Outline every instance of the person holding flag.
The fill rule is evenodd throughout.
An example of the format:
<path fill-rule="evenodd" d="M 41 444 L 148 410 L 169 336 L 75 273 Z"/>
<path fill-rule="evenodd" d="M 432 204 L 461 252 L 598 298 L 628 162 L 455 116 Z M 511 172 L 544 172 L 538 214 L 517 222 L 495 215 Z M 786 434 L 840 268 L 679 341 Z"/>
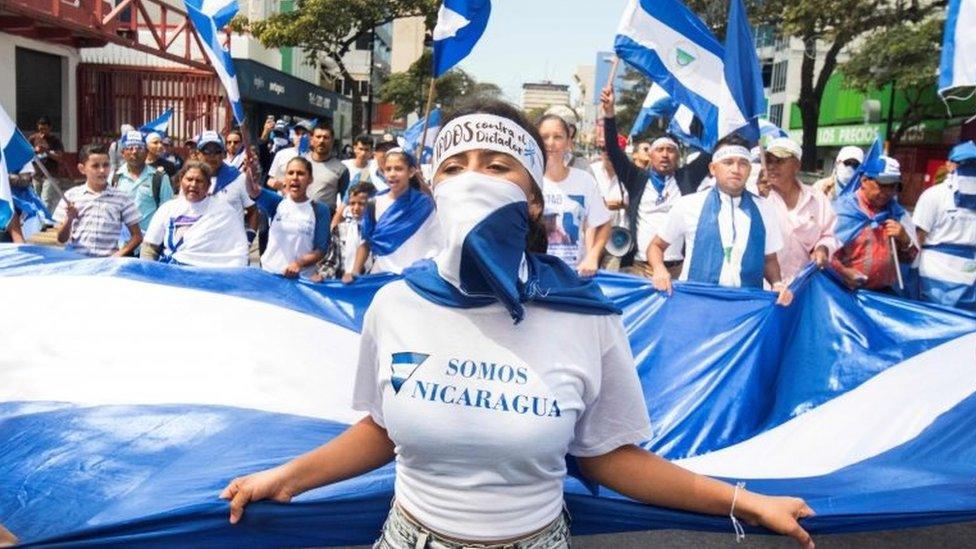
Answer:
<path fill-rule="evenodd" d="M 949 175 L 944 183 L 926 189 L 917 201 L 913 217 L 921 250 L 919 260 L 920 291 L 923 299 L 934 303 L 976 311 L 976 143 L 968 141 L 953 147 L 948 160 L 955 165 L 955 170 Z"/>
<path fill-rule="evenodd" d="M 679 199 L 672 208 L 665 223 L 655 236 L 649 250 L 655 288 L 670 295 L 672 288 L 672 277 L 664 262 L 665 252 L 672 244 L 684 242 L 686 256 L 679 280 L 735 287 L 762 289 L 764 278 L 778 295 L 776 303 L 785 307 L 792 302 L 792 293 L 782 278 L 776 253 L 784 247 L 775 212 L 766 201 L 744 189 L 751 169 L 750 152 L 742 138 L 734 134 L 720 140 L 713 155 L 709 170 L 716 183 L 714 187 Z"/>
<path fill-rule="evenodd" d="M 919 251 L 911 215 L 897 202 L 896 195 L 901 182 L 900 164 L 893 158 L 881 155 L 870 155 L 868 159 L 861 168 L 860 180 L 853 183 L 854 187 L 851 191 L 842 193 L 834 203 L 834 208 L 837 215 L 836 235 L 843 244 L 832 259 L 832 265 L 847 286 L 852 289 L 862 288 L 893 293 L 896 282 L 900 281 L 898 272 L 900 265 L 914 262 Z"/>

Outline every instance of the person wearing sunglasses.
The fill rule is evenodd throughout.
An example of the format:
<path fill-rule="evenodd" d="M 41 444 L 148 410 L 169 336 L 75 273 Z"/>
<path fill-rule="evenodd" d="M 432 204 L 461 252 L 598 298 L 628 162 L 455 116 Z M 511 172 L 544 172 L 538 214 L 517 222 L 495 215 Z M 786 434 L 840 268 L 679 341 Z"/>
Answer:
<path fill-rule="evenodd" d="M 830 200 L 834 200 L 837 196 L 846 186 L 850 184 L 858 167 L 864 162 L 864 153 L 860 148 L 853 146 L 845 146 L 839 152 L 835 161 L 833 173 L 829 177 L 819 180 L 814 184 L 814 188 L 822 193 Z"/>

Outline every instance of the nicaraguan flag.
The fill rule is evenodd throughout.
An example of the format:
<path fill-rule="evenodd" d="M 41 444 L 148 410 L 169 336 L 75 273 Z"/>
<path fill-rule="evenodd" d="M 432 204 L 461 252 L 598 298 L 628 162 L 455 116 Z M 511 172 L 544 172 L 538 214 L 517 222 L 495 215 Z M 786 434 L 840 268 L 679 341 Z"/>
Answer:
<path fill-rule="evenodd" d="M 168 128 L 174 113 L 174 108 L 169 108 L 155 119 L 143 125 L 140 129 L 141 132 L 145 134 L 154 132 L 165 136 L 168 132 Z"/>
<path fill-rule="evenodd" d="M 14 215 L 14 203 L 10 185 L 9 176 L 6 164 L 6 158 L 0 150 L 0 229 L 6 229 Z"/>
<path fill-rule="evenodd" d="M 0 245 L 0 302 L 16 313 L 0 320 L 5 356 L 0 366 L 0 518 L 24 543 L 33 546 L 177 546 L 298 547 L 364 544 L 377 539 L 394 491 L 394 465 L 305 493 L 286 505 L 268 502 L 251 503 L 240 525 L 227 525 L 227 503 L 216 495 L 235 476 L 275 466 L 331 440 L 364 416 L 351 407 L 363 317 L 375 293 L 396 276 L 361 276 L 355 285 L 293 281 L 256 269 L 194 269 L 114 258 L 90 259 L 47 247 Z M 654 433 L 643 446 L 696 472 L 745 482 L 756 492 L 804 497 L 817 514 L 802 523 L 813 534 L 914 527 L 976 520 L 976 381 L 971 364 L 976 348 L 976 314 L 865 291 L 849 292 L 831 272 L 809 268 L 794 281 L 795 299 L 789 310 L 776 306 L 771 292 L 678 282 L 670 298 L 655 291 L 647 279 L 603 271 L 595 277 L 605 294 L 620 308 Z M 571 476 L 563 483 L 575 535 L 669 528 L 728 531 L 728 521 L 641 504 L 602 487 L 595 493 Z M 424 357 L 412 352 L 375 359 L 403 380 Z M 39 330 L 53 310 L 61 311 L 70 330 Z M 136 318 L 152 310 L 154 330 L 119 318 Z M 263 338 L 241 337 L 254 325 L 262 325 Z M 105 326 L 112 325 L 114 345 L 104 345 Z"/>
<path fill-rule="evenodd" d="M 976 0 L 950 0 L 947 11 L 947 19 L 945 25 L 939 77 L 939 92 L 944 95 L 948 90 L 955 88 L 976 86 L 976 19 Z"/>
<path fill-rule="evenodd" d="M 748 125 L 758 113 L 753 111 L 755 106 L 749 100 L 751 88 L 745 85 L 730 87 L 728 75 L 733 72 L 738 76 L 741 69 L 727 66 L 726 51 L 700 19 L 678 0 L 631 0 L 621 19 L 615 42 L 617 56 L 626 61 L 657 83 L 678 103 L 686 106 L 701 120 L 704 129 L 702 139 L 703 148 L 710 150 L 719 139 Z"/>
<path fill-rule="evenodd" d="M 4 109 L 0 106 L 0 147 L 9 173 L 18 174 L 26 167 L 29 167 L 35 155 L 33 147 Z"/>
<path fill-rule="evenodd" d="M 224 28 L 238 12 L 238 0 L 185 0 L 185 4 L 189 18 L 201 40 L 205 54 L 213 66 L 226 92 L 233 111 L 236 122 L 241 125 L 244 121 L 244 112 L 231 53 L 224 47 L 220 39 L 220 30 Z"/>
<path fill-rule="evenodd" d="M 758 121 L 759 132 L 762 137 L 772 137 L 770 138 L 788 137 L 788 133 L 778 126 L 767 119 L 761 117 Z"/>
<path fill-rule="evenodd" d="M 652 82 L 647 95 L 629 133 L 631 137 L 639 134 L 645 130 L 652 120 L 660 118 L 671 118 L 678 106 L 671 98 L 663 88 L 655 82 Z"/>
<path fill-rule="evenodd" d="M 391 381 L 394 391 L 398 393 L 404 382 L 408 380 L 416 370 L 429 356 L 429 354 L 413 352 L 398 352 L 392 354 L 391 367 Z"/>
<path fill-rule="evenodd" d="M 724 63 L 725 80 L 740 111 L 747 121 L 746 125 L 734 130 L 747 139 L 754 142 L 759 140 L 760 136 L 758 117 L 766 112 L 766 105 L 760 65 L 753 36 L 742 0 L 730 0 L 729 12 L 726 36 Z M 721 133 L 724 129 L 719 127 L 719 138 L 733 131 Z"/>
<path fill-rule="evenodd" d="M 687 106 L 683 105 L 679 105 L 669 123 L 668 132 L 680 141 L 686 145 L 700 150 L 707 151 L 712 149 L 705 144 L 703 137 L 703 126 L 701 122 Z"/>
<path fill-rule="evenodd" d="M 490 0 L 444 0 L 438 12 L 437 22 L 433 32 L 433 74 L 435 78 L 444 74 L 467 56 L 481 37 L 487 25 L 491 9 Z"/>
<path fill-rule="evenodd" d="M 424 144 L 420 159 L 420 164 L 429 164 L 431 161 L 434 141 L 440 129 L 442 114 L 441 109 L 438 108 L 431 111 L 428 117 L 428 123 L 426 140 Z M 403 137 L 405 141 L 406 147 L 412 154 L 415 153 L 423 136 L 423 130 L 424 120 L 420 119 L 404 132 Z"/>

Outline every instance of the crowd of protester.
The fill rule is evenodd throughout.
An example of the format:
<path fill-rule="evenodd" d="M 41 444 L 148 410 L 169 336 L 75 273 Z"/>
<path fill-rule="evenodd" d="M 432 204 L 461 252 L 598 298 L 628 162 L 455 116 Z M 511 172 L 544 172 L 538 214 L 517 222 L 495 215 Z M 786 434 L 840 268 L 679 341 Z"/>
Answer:
<path fill-rule="evenodd" d="M 670 293 L 673 279 L 732 287 L 763 288 L 777 292 L 780 305 L 791 303 L 790 283 L 809 265 L 831 269 L 846 286 L 895 293 L 968 309 L 976 308 L 976 145 L 968 141 L 952 149 L 946 181 L 923 192 L 913 216 L 897 202 L 902 179 L 898 161 L 886 155 L 866 165 L 863 150 L 847 146 L 839 152 L 831 174 L 810 186 L 799 180 L 802 148 L 787 137 L 773 139 L 761 150 L 732 135 L 720 141 L 711 153 L 692 152 L 682 159 L 682 147 L 670 135 L 631 144 L 617 132 L 612 93 L 603 93 L 600 156 L 588 159 L 574 152 L 576 118 L 554 107 L 536 123 L 547 155 L 543 186 L 530 205 L 535 245 L 566 262 L 586 278 L 602 268 L 649 278 L 657 289 Z M 307 120 L 289 121 L 268 118 L 257 143 L 247 150 L 241 131 L 205 131 L 186 143 L 188 158 L 175 154 L 170 137 L 123 126 L 120 138 L 107 147 L 89 144 L 80 150 L 78 169 L 86 182 L 61 194 L 43 174 L 33 177 L 39 210 L 52 211 L 58 242 L 88 256 L 118 255 L 192 266 L 258 266 L 276 275 L 319 281 L 336 278 L 350 284 L 363 273 L 401 272 L 417 260 L 432 257 L 441 245 L 434 205 L 413 150 L 404 150 L 394 136 L 359 136 L 341 148 L 330 125 Z M 64 147 L 43 117 L 29 139 L 47 173 L 58 173 Z"/>

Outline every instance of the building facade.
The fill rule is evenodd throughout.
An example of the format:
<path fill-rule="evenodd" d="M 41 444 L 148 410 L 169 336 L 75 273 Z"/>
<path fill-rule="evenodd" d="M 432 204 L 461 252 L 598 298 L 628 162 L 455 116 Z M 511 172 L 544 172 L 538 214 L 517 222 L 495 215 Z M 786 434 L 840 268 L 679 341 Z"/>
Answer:
<path fill-rule="evenodd" d="M 568 85 L 556 84 L 547 81 L 536 83 L 524 83 L 522 86 L 521 108 L 525 111 L 529 111 L 535 109 L 545 109 L 554 105 L 570 105 L 570 94 Z"/>

